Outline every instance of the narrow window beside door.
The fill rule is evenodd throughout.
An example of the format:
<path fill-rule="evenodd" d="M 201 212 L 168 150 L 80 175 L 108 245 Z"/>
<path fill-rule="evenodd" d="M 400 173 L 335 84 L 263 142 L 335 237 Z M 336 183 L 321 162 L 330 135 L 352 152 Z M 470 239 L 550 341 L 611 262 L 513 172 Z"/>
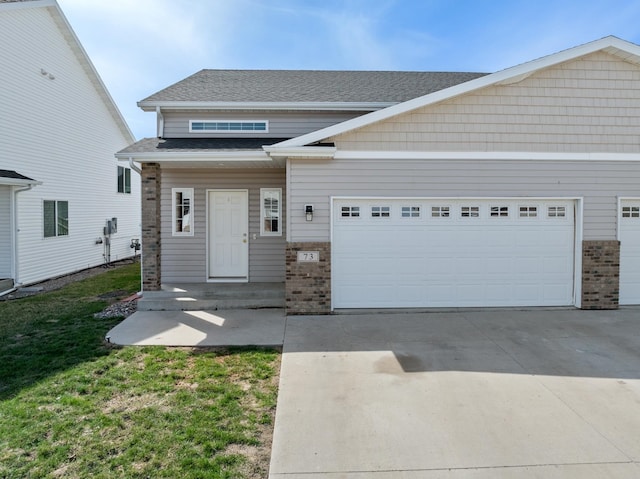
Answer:
<path fill-rule="evenodd" d="M 193 188 L 172 188 L 172 236 L 194 236 L 193 219 L 194 212 L 193 208 L 194 190 Z"/>
<path fill-rule="evenodd" d="M 281 204 L 282 188 L 273 189 L 261 188 L 261 236 L 282 236 L 281 217 Z"/>

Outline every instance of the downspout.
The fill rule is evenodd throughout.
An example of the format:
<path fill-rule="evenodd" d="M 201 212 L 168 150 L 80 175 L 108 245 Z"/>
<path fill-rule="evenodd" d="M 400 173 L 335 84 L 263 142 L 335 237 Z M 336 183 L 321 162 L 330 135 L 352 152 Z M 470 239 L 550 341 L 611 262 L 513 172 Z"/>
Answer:
<path fill-rule="evenodd" d="M 142 175 L 142 171 L 141 170 L 138 166 L 134 164 L 133 159 L 132 157 L 129 157 L 129 165 L 131 169 L 140 175 Z"/>
<path fill-rule="evenodd" d="M 14 189 L 13 194 L 13 217 L 14 225 L 12 235 L 14 250 L 13 266 L 14 278 L 14 290 L 21 285 L 19 278 L 19 246 L 18 235 L 19 231 L 18 224 L 19 226 L 18 215 L 18 204 L 17 197 L 19 193 L 31 190 L 34 186 L 34 184 L 30 184 L 24 188 Z"/>

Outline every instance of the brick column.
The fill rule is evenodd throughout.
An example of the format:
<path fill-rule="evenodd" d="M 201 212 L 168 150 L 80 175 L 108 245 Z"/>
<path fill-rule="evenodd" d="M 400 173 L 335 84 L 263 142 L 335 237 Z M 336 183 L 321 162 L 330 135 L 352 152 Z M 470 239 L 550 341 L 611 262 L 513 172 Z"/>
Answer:
<path fill-rule="evenodd" d="M 619 298 L 620 242 L 615 240 L 601 241 L 583 241 L 582 276 L 582 309 L 618 309 Z"/>
<path fill-rule="evenodd" d="M 331 248 L 329 242 L 292 242 L 287 244 L 286 253 L 286 314 L 329 314 L 331 310 Z M 318 252 L 319 257 L 317 262 L 304 262 L 298 261 L 298 251 L 307 251 Z"/>
<path fill-rule="evenodd" d="M 141 244 L 142 266 L 142 283 L 143 291 L 157 291 L 161 289 L 161 240 L 160 227 L 161 211 L 160 207 L 161 203 L 160 198 L 161 174 L 160 165 L 156 163 L 143 163 L 141 179 L 142 195 L 141 201 L 142 233 Z"/>

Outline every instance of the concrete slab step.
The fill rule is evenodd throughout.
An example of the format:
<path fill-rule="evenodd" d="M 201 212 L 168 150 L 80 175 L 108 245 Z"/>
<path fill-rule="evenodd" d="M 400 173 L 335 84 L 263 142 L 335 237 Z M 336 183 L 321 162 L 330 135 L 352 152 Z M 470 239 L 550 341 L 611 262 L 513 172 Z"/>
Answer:
<path fill-rule="evenodd" d="M 183 311 L 206 310 L 239 309 L 283 308 L 285 304 L 284 297 L 258 298 L 229 298 L 227 299 L 187 298 L 159 298 L 155 297 L 147 298 L 139 298 L 137 307 L 138 311 Z"/>
<path fill-rule="evenodd" d="M 12 279 L 0 279 L 0 293 L 9 290 L 13 288 L 14 284 Z"/>

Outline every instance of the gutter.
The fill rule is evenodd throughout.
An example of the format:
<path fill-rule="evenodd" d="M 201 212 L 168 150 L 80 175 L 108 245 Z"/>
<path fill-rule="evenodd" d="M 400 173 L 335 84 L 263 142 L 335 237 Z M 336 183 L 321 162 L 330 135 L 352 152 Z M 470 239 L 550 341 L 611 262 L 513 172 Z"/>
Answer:
<path fill-rule="evenodd" d="M 132 156 L 128 158 L 130 168 L 141 176 L 142 176 L 142 172 L 140 168 L 136 165 L 134 164 Z"/>

